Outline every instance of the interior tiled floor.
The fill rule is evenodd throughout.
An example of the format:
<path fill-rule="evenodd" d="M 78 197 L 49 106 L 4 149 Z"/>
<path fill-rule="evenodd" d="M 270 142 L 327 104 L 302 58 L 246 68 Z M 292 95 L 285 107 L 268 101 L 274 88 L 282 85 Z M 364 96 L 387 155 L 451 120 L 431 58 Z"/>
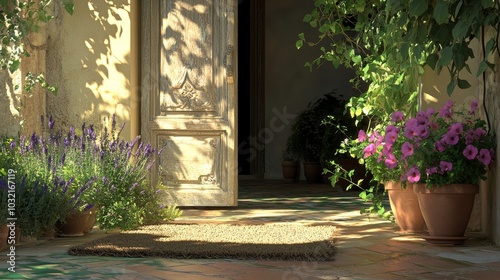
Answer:
<path fill-rule="evenodd" d="M 467 232 L 469 238 L 463 246 L 443 247 L 428 244 L 417 235 L 399 233 L 395 224 L 376 218 L 368 218 L 359 214 L 362 203 L 357 197 L 357 192 L 342 192 L 327 185 L 283 184 L 279 181 L 262 183 L 246 181 L 240 183 L 239 207 L 228 208 L 185 209 L 184 214 L 176 223 L 210 222 L 221 223 L 258 223 L 269 222 L 326 223 L 337 225 L 340 230 L 337 258 L 331 262 L 250 261 L 232 260 L 200 260 L 94 257 L 70 256 L 66 252 L 71 245 L 82 243 L 105 234 L 96 229 L 84 237 L 64 238 L 41 242 L 27 241 L 16 247 L 16 273 L 8 271 L 7 255 L 6 249 L 0 253 L 0 279 L 189 279 L 256 279 L 260 280 L 275 279 L 293 280 L 318 279 L 500 279 L 500 247 L 493 245 L 479 233 Z"/>

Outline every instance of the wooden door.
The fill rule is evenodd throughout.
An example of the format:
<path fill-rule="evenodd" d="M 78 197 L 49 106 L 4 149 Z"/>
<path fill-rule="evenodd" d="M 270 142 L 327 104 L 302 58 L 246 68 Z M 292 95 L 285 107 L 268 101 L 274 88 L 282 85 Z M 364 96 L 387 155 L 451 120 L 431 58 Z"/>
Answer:
<path fill-rule="evenodd" d="M 152 184 L 161 181 L 167 188 L 169 202 L 184 206 L 237 206 L 237 133 L 236 129 L 237 91 L 236 31 L 237 4 L 236 0 L 155 0 L 142 2 L 142 47 L 141 132 L 143 140 L 164 151 L 153 169 Z"/>

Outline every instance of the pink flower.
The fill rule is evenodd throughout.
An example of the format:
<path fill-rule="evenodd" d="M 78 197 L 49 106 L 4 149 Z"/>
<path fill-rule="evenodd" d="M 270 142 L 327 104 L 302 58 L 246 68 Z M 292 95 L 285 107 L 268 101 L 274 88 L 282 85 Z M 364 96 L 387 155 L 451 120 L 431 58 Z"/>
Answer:
<path fill-rule="evenodd" d="M 358 142 L 362 142 L 366 140 L 367 138 L 367 136 L 364 130 L 359 130 L 358 132 L 358 136 L 357 140 Z"/>
<path fill-rule="evenodd" d="M 427 169 L 426 168 L 426 173 L 428 176 L 434 174 L 438 172 L 437 167 L 432 167 Z"/>
<path fill-rule="evenodd" d="M 419 125 L 423 125 L 427 126 L 429 122 L 429 121 L 426 115 L 421 115 L 416 117 L 417 121 L 418 126 Z"/>
<path fill-rule="evenodd" d="M 392 145 L 396 140 L 398 136 L 399 135 L 395 132 L 390 132 L 385 135 L 385 138 L 386 146 L 387 144 L 392 146 Z"/>
<path fill-rule="evenodd" d="M 426 116 L 428 117 L 432 116 L 435 112 L 435 109 L 431 107 L 432 108 L 427 108 L 426 112 Z"/>
<path fill-rule="evenodd" d="M 427 125 L 419 125 L 417 128 L 417 130 L 418 136 L 424 139 L 428 137 L 430 133 L 430 132 Z"/>
<path fill-rule="evenodd" d="M 420 176 L 421 176 L 420 172 L 416 166 L 415 166 L 411 168 L 410 168 L 407 174 L 407 178 L 410 183 L 416 183 L 420 180 Z"/>
<path fill-rule="evenodd" d="M 449 145 L 453 145 L 457 144 L 459 140 L 459 136 L 452 131 L 450 131 L 443 135 L 442 139 L 445 143 Z"/>
<path fill-rule="evenodd" d="M 478 140 L 487 135 L 487 133 L 484 129 L 480 128 L 477 128 L 475 132 L 476 133 L 475 138 L 477 140 Z"/>
<path fill-rule="evenodd" d="M 440 162 L 440 168 L 442 172 L 448 172 L 452 170 L 452 164 L 451 162 L 441 161 Z"/>
<path fill-rule="evenodd" d="M 394 112 L 391 116 L 391 122 L 393 123 L 400 122 L 404 120 L 404 116 L 403 112 L 399 111 Z"/>
<path fill-rule="evenodd" d="M 442 140 L 435 142 L 435 144 L 434 144 L 436 149 L 438 152 L 442 152 L 446 150 L 446 146 L 444 144 Z"/>
<path fill-rule="evenodd" d="M 450 127 L 450 131 L 452 131 L 456 134 L 458 135 L 462 133 L 463 129 L 463 127 L 462 123 L 453 123 Z"/>
<path fill-rule="evenodd" d="M 387 125 L 385 132 L 386 132 L 386 136 L 387 134 L 392 132 L 397 133 L 399 132 L 399 128 L 397 128 L 397 127 L 393 125 L 389 125 L 388 127 Z"/>
<path fill-rule="evenodd" d="M 470 145 L 467 145 L 463 152 L 463 154 L 466 158 L 470 160 L 474 160 L 477 154 L 478 154 L 478 150 L 475 146 L 468 144 Z"/>
<path fill-rule="evenodd" d="M 413 145 L 412 146 L 409 142 L 405 142 L 402 146 L 402 152 L 404 157 L 407 157 L 413 155 L 414 150 Z"/>
<path fill-rule="evenodd" d="M 411 126 L 406 126 L 405 130 L 404 131 L 404 136 L 409 139 L 413 139 L 416 136 L 418 136 L 418 133 L 417 126 L 415 125 Z"/>
<path fill-rule="evenodd" d="M 397 165 L 397 160 L 393 153 L 386 155 L 385 164 L 388 169 L 392 169 L 396 167 Z"/>
<path fill-rule="evenodd" d="M 469 129 L 466 133 L 465 138 L 467 146 L 468 144 L 472 144 L 474 142 L 476 134 L 474 130 L 473 129 Z"/>
<path fill-rule="evenodd" d="M 474 114 L 474 113 L 478 107 L 478 103 L 477 99 L 474 99 L 471 103 L 470 107 L 469 114 L 472 114 L 470 115 Z"/>
<path fill-rule="evenodd" d="M 435 122 L 431 122 L 429 126 L 430 126 L 430 129 L 434 131 L 435 130 L 439 129 L 440 128 L 439 124 Z"/>
<path fill-rule="evenodd" d="M 363 149 L 364 154 L 364 158 L 366 158 L 373 155 L 374 153 L 375 155 L 375 145 L 373 144 L 369 144 L 368 146 Z"/>
<path fill-rule="evenodd" d="M 485 165 L 489 165 L 491 161 L 492 156 L 491 155 L 490 151 L 487 149 L 481 149 L 477 158 L 481 162 Z"/>

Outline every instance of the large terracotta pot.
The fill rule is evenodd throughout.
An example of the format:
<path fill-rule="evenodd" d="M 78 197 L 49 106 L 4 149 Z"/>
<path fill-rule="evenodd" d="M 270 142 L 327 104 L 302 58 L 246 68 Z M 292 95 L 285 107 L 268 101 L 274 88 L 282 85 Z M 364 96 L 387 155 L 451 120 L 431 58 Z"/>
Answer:
<path fill-rule="evenodd" d="M 402 232 L 423 232 L 427 228 L 422 214 L 420 208 L 417 196 L 413 190 L 413 184 L 408 184 L 404 190 L 402 187 L 402 183 L 392 181 L 384 183 L 384 186 L 388 193 L 389 201 L 397 223 Z"/>
<path fill-rule="evenodd" d="M 414 184 L 414 191 L 417 195 L 420 207 L 429 232 L 429 236 L 423 236 L 427 241 L 434 244 L 455 245 L 463 244 L 467 238 L 464 236 L 473 208 L 475 197 L 479 190 L 479 186 L 471 184 L 451 184 L 438 187 L 427 188 L 425 184 Z"/>
<path fill-rule="evenodd" d="M 58 235 L 64 237 L 68 237 L 83 236 L 84 232 L 87 227 L 87 222 L 89 218 L 90 212 L 89 210 L 81 211 L 73 210 L 65 219 L 63 223 L 59 223 L 58 228 Z"/>
<path fill-rule="evenodd" d="M 308 183 L 318 183 L 323 181 L 322 171 L 323 169 L 320 163 L 321 162 L 303 162 L 304 174 L 305 177 Z"/>
<path fill-rule="evenodd" d="M 299 163 L 296 161 L 286 160 L 288 161 L 283 161 L 281 165 L 282 167 L 282 172 L 285 184 L 286 183 L 292 183 L 298 180 L 299 174 Z"/>

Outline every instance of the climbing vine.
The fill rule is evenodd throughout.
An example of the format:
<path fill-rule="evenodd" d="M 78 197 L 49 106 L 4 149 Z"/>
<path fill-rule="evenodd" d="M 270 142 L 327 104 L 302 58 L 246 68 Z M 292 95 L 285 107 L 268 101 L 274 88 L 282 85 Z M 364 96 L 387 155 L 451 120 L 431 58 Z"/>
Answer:
<path fill-rule="evenodd" d="M 447 87 L 447 92 L 450 96 L 457 87 L 463 89 L 470 87 L 470 82 L 463 78 L 464 70 L 478 77 L 488 69 L 494 69 L 494 64 L 487 59 L 498 50 L 498 44 L 500 24 L 500 2 L 495 0 L 316 0 L 312 11 L 304 16 L 304 21 L 319 32 L 319 37 L 315 40 L 301 32 L 296 43 L 297 49 L 306 45 L 318 48 L 321 54 L 306 65 L 312 68 L 329 61 L 336 67 L 343 66 L 354 69 L 358 76 L 351 82 L 358 87 L 364 84 L 368 86 L 359 97 L 351 99 L 351 114 L 358 116 L 369 114 L 385 117 L 389 113 L 399 109 L 413 114 L 417 108 L 418 86 L 418 77 L 424 73 L 425 65 L 439 73 L 444 69 L 449 72 L 451 78 Z M 470 44 L 473 40 L 479 40 L 484 52 L 477 70 L 473 72 L 467 61 L 475 56 Z M 484 37 L 484 29 L 492 30 L 493 36 L 488 38 Z"/>
<path fill-rule="evenodd" d="M 53 17 L 49 11 L 51 0 L 42 0 L 38 1 L 26 0 L 0 0 L 0 65 L 3 70 L 8 70 L 11 74 L 19 69 L 22 59 L 30 56 L 26 49 L 28 34 L 39 31 L 42 23 L 50 21 Z M 29 93 L 35 84 L 39 84 L 44 88 L 54 93 L 58 92 L 56 88 L 47 84 L 43 75 L 38 73 L 27 73 L 26 77 L 25 90 Z M 74 9 L 73 0 L 56 0 L 61 2 L 68 13 L 72 14 Z"/>

